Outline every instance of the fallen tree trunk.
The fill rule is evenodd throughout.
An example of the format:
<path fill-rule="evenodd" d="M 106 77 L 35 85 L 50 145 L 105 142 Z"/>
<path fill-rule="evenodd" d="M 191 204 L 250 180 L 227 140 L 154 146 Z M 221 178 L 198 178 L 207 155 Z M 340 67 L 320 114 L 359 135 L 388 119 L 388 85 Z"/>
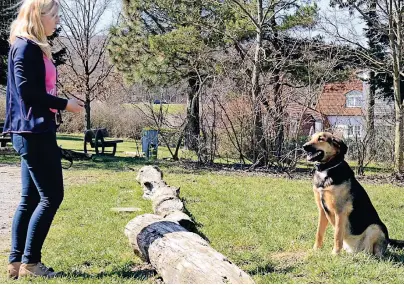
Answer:
<path fill-rule="evenodd" d="M 146 166 L 141 169 L 137 178 L 144 191 L 143 197 L 152 200 L 154 213 L 141 215 L 130 221 L 125 228 L 125 234 L 129 240 L 134 252 L 152 264 L 163 279 L 165 283 L 210 283 L 220 284 L 227 283 L 250 284 L 254 283 L 252 278 L 217 251 L 210 247 L 209 243 L 197 234 L 189 231 L 194 224 L 191 218 L 183 212 L 184 206 L 179 197 L 179 188 L 168 186 L 163 180 L 162 172 L 156 167 Z"/>

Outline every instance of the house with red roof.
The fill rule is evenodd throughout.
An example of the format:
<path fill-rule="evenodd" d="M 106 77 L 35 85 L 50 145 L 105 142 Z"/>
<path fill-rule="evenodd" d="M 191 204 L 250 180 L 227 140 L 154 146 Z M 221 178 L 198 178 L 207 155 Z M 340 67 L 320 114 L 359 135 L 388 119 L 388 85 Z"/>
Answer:
<path fill-rule="evenodd" d="M 318 131 L 322 130 L 324 123 L 328 120 L 322 114 L 313 108 L 305 105 L 296 101 L 292 101 L 287 104 L 286 110 L 286 114 L 289 126 L 288 131 L 289 137 L 294 137 L 298 132 L 298 136 L 309 136 L 317 130 Z"/>
<path fill-rule="evenodd" d="M 329 130 L 335 133 L 339 133 L 345 138 L 363 137 L 366 133 L 366 125 L 367 104 L 369 93 L 369 84 L 359 78 L 354 78 L 346 82 L 326 84 L 314 109 L 322 115 L 322 121 L 318 121 L 318 128 L 314 131 L 325 130 Z M 375 121 L 375 127 L 376 131 L 384 127 L 384 129 L 393 127 L 394 121 L 394 103 L 384 99 L 376 98 L 374 107 Z M 361 74 L 362 78 L 366 79 L 366 74 Z"/>
<path fill-rule="evenodd" d="M 295 101 L 290 101 L 286 108 L 286 113 L 288 124 L 288 131 L 289 137 L 293 137 L 298 131 L 298 136 L 309 136 L 316 132 L 323 131 L 330 131 L 346 138 L 364 137 L 366 133 L 366 125 L 367 104 L 369 93 L 369 85 L 366 80 L 366 73 L 359 73 L 359 76 L 353 76 L 350 80 L 343 82 L 326 84 L 316 103 L 309 106 L 305 104 Z M 375 125 L 376 132 L 386 131 L 391 132 L 394 127 L 394 102 L 379 98 L 376 98 L 374 107 Z"/>

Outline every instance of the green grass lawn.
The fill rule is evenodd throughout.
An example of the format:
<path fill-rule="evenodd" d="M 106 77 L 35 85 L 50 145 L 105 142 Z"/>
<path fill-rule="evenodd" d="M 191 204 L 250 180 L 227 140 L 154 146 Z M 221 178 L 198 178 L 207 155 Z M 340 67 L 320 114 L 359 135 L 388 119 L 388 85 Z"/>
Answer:
<path fill-rule="evenodd" d="M 118 144 L 116 155 L 117 157 L 126 158 L 136 155 L 142 155 L 142 148 L 140 140 L 136 140 L 124 138 L 124 142 Z M 64 148 L 80 152 L 83 152 L 83 134 L 58 134 L 58 145 Z M 370 163 L 365 169 L 365 175 L 384 174 L 389 174 L 392 170 L 380 163 Z M 158 160 L 164 160 L 169 159 L 172 157 L 167 147 L 161 142 L 163 144 L 158 147 Z M 180 148 L 179 153 L 179 158 L 182 159 L 197 161 L 197 155 L 193 152 Z M 240 159 L 221 157 L 214 160 L 215 163 L 228 164 L 240 163 Z M 0 152 L 0 162 L 10 163 L 18 161 L 19 157 L 12 157 L 9 155 L 4 155 Z M 299 161 L 297 165 L 298 168 L 307 170 L 313 168 L 312 164 L 305 161 Z M 357 161 L 349 161 L 349 164 L 355 169 L 357 166 Z M 88 146 L 90 154 L 95 154 L 95 151 Z M 251 163 L 251 161 L 246 160 L 246 164 Z M 8 147 L 11 147 L 11 143 L 7 143 Z M 107 153 L 111 148 L 106 148 Z M 173 153 L 176 149 L 172 149 Z M 172 103 L 168 106 L 174 105 Z"/>
<path fill-rule="evenodd" d="M 317 221 L 317 212 L 309 180 L 292 180 L 239 172 L 214 172 L 180 167 L 173 163 L 160 162 L 167 184 L 181 187 L 181 196 L 198 224 L 200 232 L 209 238 L 212 247 L 219 251 L 252 276 L 257 283 L 404 283 L 404 251 L 390 250 L 387 256 L 381 260 L 364 254 L 332 256 L 332 230 L 328 228 L 324 249 L 317 252 L 312 251 Z M 129 141 L 118 146 L 118 157 L 99 157 L 91 161 L 75 162 L 72 168 L 65 170 L 65 199 L 56 217 L 44 246 L 43 261 L 56 269 L 65 273 L 65 277 L 49 280 L 38 279 L 11 281 L 5 280 L 5 270 L 0 271 L 0 283 L 155 283 L 157 278 L 142 266 L 143 262 L 134 255 L 123 232 L 125 225 L 137 215 L 152 212 L 151 203 L 141 198 L 142 190 L 135 180 L 137 172 L 145 163 L 143 159 L 123 157 L 124 151 L 129 151 L 132 147 Z M 392 238 L 404 239 L 404 220 L 402 214 L 404 203 L 401 187 L 387 185 L 365 185 L 372 200 L 389 229 Z M 141 207 L 140 213 L 115 213 L 111 207 Z M 82 141 L 62 136 L 58 143 L 66 147 L 80 145 Z M 0 266 L 7 267 L 7 253 L 1 252 Z"/>
<path fill-rule="evenodd" d="M 142 149 L 141 142 L 138 140 L 129 139 L 125 138 L 123 143 L 119 143 L 117 146 L 116 157 L 131 157 L 135 155 L 142 155 Z M 58 144 L 64 148 L 80 152 L 83 152 L 83 134 L 72 134 L 67 135 L 65 134 L 58 134 Z M 162 160 L 165 159 L 171 158 L 171 155 L 167 147 L 159 146 L 158 149 L 158 159 Z M 180 148 L 179 157 L 187 159 L 196 159 L 196 156 L 191 152 Z M 89 153 L 95 154 L 94 149 L 91 149 L 88 144 Z M 107 154 L 112 148 L 105 148 Z"/>

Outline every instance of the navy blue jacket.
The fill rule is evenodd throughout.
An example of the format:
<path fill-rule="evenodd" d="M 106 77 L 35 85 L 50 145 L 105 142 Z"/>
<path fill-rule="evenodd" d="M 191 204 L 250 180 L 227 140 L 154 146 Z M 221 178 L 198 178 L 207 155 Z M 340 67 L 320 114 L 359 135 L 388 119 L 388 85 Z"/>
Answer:
<path fill-rule="evenodd" d="M 45 66 L 42 51 L 38 45 L 28 39 L 22 38 L 18 38 L 11 47 L 8 60 L 8 73 L 6 95 L 6 115 L 3 132 L 6 133 L 42 133 L 56 130 L 55 118 L 55 114 L 48 109 L 50 108 L 64 110 L 68 100 L 47 94 L 45 84 Z"/>

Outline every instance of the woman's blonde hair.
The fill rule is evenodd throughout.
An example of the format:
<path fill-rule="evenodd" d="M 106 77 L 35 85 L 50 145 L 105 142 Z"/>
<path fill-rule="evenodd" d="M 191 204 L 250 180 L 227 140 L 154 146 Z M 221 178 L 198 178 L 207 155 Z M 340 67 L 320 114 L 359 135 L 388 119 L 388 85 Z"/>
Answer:
<path fill-rule="evenodd" d="M 51 52 L 51 48 L 47 40 L 47 37 L 41 20 L 41 16 L 53 13 L 56 17 L 58 12 L 59 6 L 58 0 L 23 0 L 21 7 L 20 7 L 18 15 L 11 25 L 10 38 L 9 40 L 12 45 L 18 36 L 26 38 L 33 41 L 41 48 L 43 52 L 48 58 L 52 58 Z"/>

